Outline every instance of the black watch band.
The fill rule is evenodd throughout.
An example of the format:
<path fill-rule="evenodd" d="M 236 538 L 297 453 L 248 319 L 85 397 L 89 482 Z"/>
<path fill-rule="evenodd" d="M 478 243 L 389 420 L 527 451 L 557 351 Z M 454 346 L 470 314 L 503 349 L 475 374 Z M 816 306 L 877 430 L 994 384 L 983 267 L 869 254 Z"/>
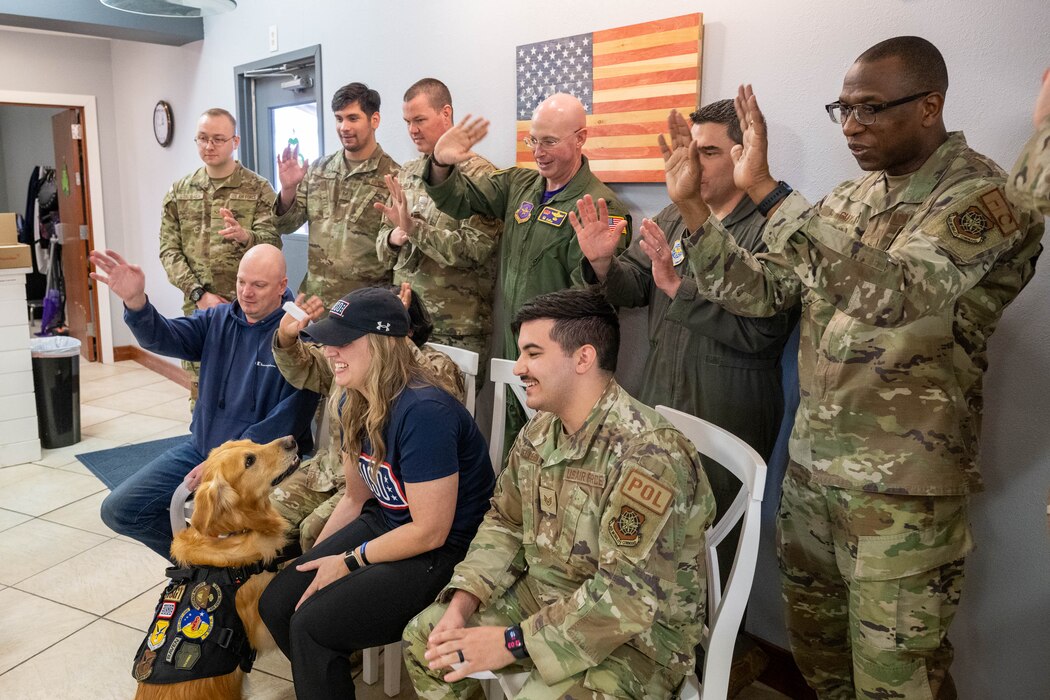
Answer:
<path fill-rule="evenodd" d="M 344 563 L 349 571 L 352 572 L 360 568 L 362 565 L 356 554 L 355 550 L 350 550 L 344 554 Z"/>
<path fill-rule="evenodd" d="M 529 656 L 526 648 L 522 628 L 518 625 L 513 625 L 505 629 L 505 645 L 507 650 L 511 652 L 515 659 L 524 659 Z"/>
<path fill-rule="evenodd" d="M 198 302 L 202 298 L 206 291 L 202 286 L 197 286 L 190 291 L 189 296 L 190 301 L 194 303 Z"/>
<path fill-rule="evenodd" d="M 790 194 L 793 190 L 788 184 L 782 181 L 778 181 L 777 187 L 772 190 L 765 198 L 756 205 L 759 212 L 763 217 L 767 216 L 771 209 Z"/>

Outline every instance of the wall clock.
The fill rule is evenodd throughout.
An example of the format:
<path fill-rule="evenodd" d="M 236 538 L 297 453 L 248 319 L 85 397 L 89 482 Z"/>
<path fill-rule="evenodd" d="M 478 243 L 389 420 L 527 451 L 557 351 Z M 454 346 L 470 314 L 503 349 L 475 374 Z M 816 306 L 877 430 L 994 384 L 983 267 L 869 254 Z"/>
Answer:
<path fill-rule="evenodd" d="M 163 100 L 159 100 L 155 106 L 153 116 L 153 128 L 155 137 L 158 143 L 163 147 L 167 147 L 172 143 L 174 131 L 174 122 L 173 113 L 170 104 Z"/>

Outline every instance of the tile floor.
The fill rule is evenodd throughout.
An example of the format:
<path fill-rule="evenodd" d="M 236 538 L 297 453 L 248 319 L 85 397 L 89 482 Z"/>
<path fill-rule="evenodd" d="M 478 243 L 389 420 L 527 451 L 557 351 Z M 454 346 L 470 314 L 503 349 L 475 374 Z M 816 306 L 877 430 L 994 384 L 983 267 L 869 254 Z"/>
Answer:
<path fill-rule="evenodd" d="M 0 698 L 63 700 L 133 697 L 135 685 L 130 673 L 132 657 L 145 632 L 163 582 L 166 562 L 141 544 L 114 534 L 99 519 L 99 505 L 109 490 L 75 459 L 75 454 L 185 434 L 190 421 L 187 390 L 131 361 L 112 364 L 80 363 L 82 441 L 70 447 L 45 451 L 39 461 L 0 469 Z M 294 698 L 288 661 L 278 652 L 262 657 L 247 680 L 247 698 L 273 700 Z M 770 700 L 787 697 L 756 684 L 738 697 L 746 700 Z M 360 698 L 383 698 L 382 685 L 368 686 L 358 682 Z M 401 698 L 416 698 L 403 674 Z"/>

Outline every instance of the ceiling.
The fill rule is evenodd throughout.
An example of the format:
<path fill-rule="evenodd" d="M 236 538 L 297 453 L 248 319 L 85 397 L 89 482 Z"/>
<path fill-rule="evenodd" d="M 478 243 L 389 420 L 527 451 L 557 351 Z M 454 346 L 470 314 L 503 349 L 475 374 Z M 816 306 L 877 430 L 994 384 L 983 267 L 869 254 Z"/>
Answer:
<path fill-rule="evenodd" d="M 53 31 L 96 37 L 178 46 L 203 39 L 203 21 L 199 18 L 177 18 L 140 15 L 117 10 L 106 7 L 96 0 L 0 0 L 0 26 Z"/>

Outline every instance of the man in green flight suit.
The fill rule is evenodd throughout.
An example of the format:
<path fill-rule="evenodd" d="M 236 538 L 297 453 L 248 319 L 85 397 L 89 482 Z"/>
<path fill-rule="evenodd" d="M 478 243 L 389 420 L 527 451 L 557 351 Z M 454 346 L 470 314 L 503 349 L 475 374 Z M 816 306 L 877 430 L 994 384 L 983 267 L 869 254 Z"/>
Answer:
<path fill-rule="evenodd" d="M 504 219 L 504 228 L 499 267 L 499 282 L 502 295 L 502 320 L 500 357 L 514 359 L 517 344 L 509 322 L 524 303 L 538 295 L 584 284 L 580 263 L 583 257 L 567 215 L 586 193 L 608 202 L 608 224 L 621 235 L 621 251 L 629 244 L 631 231 L 630 213 L 613 192 L 592 174 L 582 150 L 587 139 L 586 110 L 576 97 L 558 92 L 542 101 L 535 111 L 525 143 L 534 153 L 537 170 L 514 167 L 488 174 L 469 176 L 458 166 L 473 155 L 472 149 L 487 133 L 488 122 L 480 118 L 455 125 L 440 138 L 422 171 L 427 191 L 439 209 L 458 219 L 477 214 Z M 513 396 L 508 401 L 507 445 L 524 422 L 524 413 Z"/>
<path fill-rule="evenodd" d="M 382 223 L 382 215 L 373 205 L 386 200 L 387 194 L 384 177 L 397 172 L 398 164 L 376 143 L 375 132 L 380 122 L 380 95 L 359 81 L 342 86 L 333 96 L 331 104 L 342 149 L 310 164 L 299 159 L 298 146 L 288 146 L 278 158 L 281 192 L 274 205 L 277 230 L 283 234 L 290 233 L 309 222 L 308 270 L 299 292 L 320 297 L 325 304 L 331 304 L 349 292 L 362 287 L 392 284 L 391 266 L 378 260 L 374 238 Z"/>
<path fill-rule="evenodd" d="M 886 698 L 937 699 L 958 697 L 949 670 L 954 650 L 946 635 L 959 604 L 966 556 L 973 547 L 968 520 L 969 495 L 980 490 L 979 451 L 983 374 L 988 365 L 987 343 L 1004 310 L 1032 277 L 1044 223 L 1007 203 L 1003 170 L 968 147 L 962 133 L 946 131 L 942 113 L 949 79 L 942 55 L 930 42 L 918 37 L 895 37 L 867 49 L 848 70 L 838 100 L 825 107 L 866 175 L 841 184 L 815 206 L 769 174 L 766 124 L 750 86 L 741 86 L 736 103 L 745 140 L 734 152 L 736 183 L 769 219 L 764 235 L 770 253 L 760 257 L 738 247 L 695 192 L 700 164 L 681 117 L 671 120 L 676 149 L 668 161 L 669 188 L 692 234 L 686 241 L 686 255 L 701 294 L 736 312 L 765 316 L 802 301 L 799 367 L 801 401 L 795 420 L 778 519 L 778 536 L 789 637 L 796 662 L 820 699 Z M 661 232 L 644 224 L 642 248 L 654 261 L 654 276 L 674 274 Z"/>
<path fill-rule="evenodd" d="M 204 111 L 198 122 L 195 143 L 204 166 L 173 184 L 163 201 L 160 234 L 160 260 L 171 283 L 185 294 L 183 313 L 187 315 L 236 299 L 236 276 L 240 261 L 246 251 L 254 245 L 265 243 L 280 248 L 283 242 L 275 229 L 272 212 L 275 196 L 272 187 L 264 178 L 242 166 L 232 157 L 240 141 L 236 133 L 236 120 L 230 112 L 220 107 Z M 196 399 L 200 363 L 183 361 L 182 365 L 191 377 L 191 404 Z"/>
<path fill-rule="evenodd" d="M 477 683 L 465 675 L 514 665 L 512 672 L 530 671 L 519 698 L 554 700 L 558 698 L 670 697 L 693 670 L 693 652 L 706 616 L 704 534 L 714 515 L 714 500 L 692 443 L 656 412 L 628 395 L 613 378 L 619 345 L 619 322 L 614 308 L 594 289 L 571 289 L 542 295 L 524 304 L 513 321 L 521 351 L 513 372 L 525 381 L 528 406 L 539 412 L 518 435 L 497 485 L 490 508 L 467 553 L 436 602 L 411 621 L 405 630 L 407 667 L 418 695 L 426 700 L 479 697 Z"/>

